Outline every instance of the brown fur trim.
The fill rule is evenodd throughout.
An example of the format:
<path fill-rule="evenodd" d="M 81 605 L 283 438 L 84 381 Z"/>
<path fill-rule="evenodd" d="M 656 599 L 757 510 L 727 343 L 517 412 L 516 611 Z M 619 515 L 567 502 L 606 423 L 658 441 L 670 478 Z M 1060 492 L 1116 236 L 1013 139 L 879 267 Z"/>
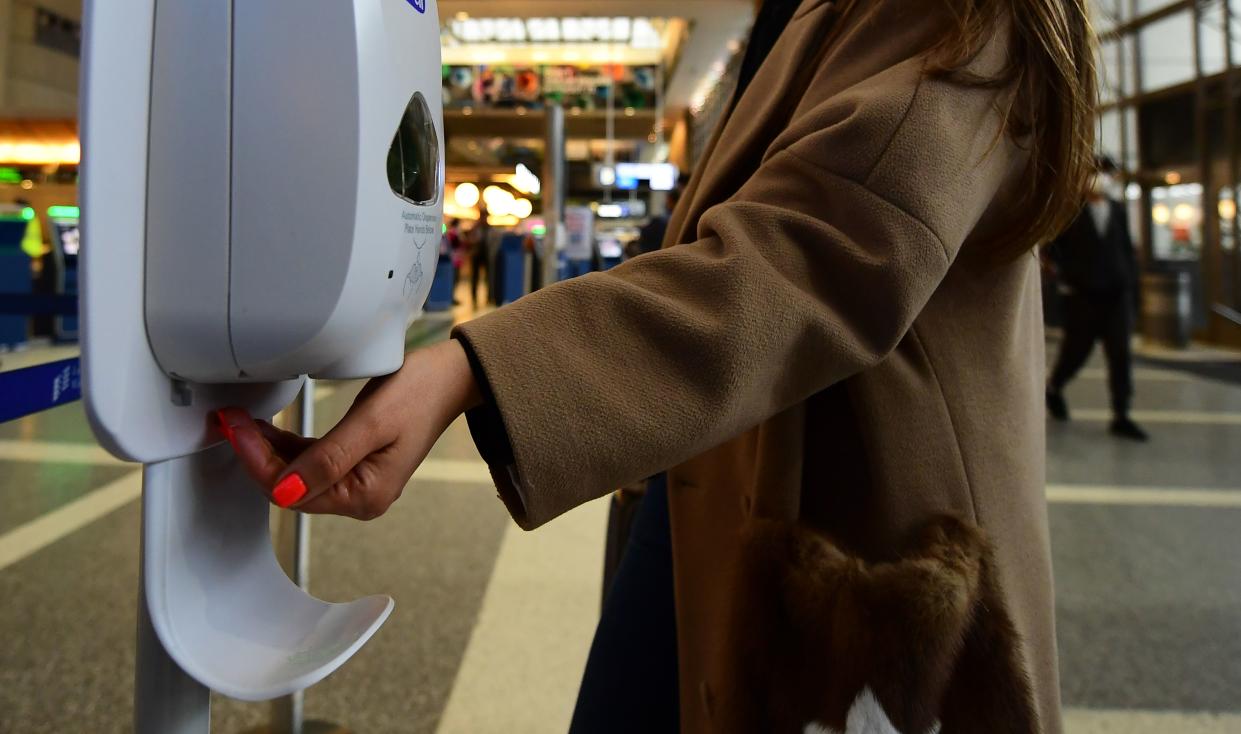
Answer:
<path fill-rule="evenodd" d="M 945 732 L 1035 732 L 1030 687 L 1017 662 L 1018 640 L 990 582 L 988 545 L 979 530 L 952 517 L 930 522 L 900 559 L 873 563 L 845 553 L 825 536 L 804 526 L 755 519 L 747 531 L 738 587 L 754 591 L 750 598 L 738 601 L 730 611 L 732 636 L 727 654 L 735 655 L 731 679 L 718 681 L 714 719 L 721 731 L 801 732 L 810 721 L 843 732 L 850 708 L 863 690 L 870 689 L 900 734 L 925 734 L 942 719 Z"/>
<path fill-rule="evenodd" d="M 973 620 L 950 684 L 943 699 L 941 717 L 945 734 L 1029 734 L 1041 730 L 1029 676 L 1019 657 L 1019 636 L 1003 604 L 990 564 L 984 563 L 978 602 L 974 608 Z"/>

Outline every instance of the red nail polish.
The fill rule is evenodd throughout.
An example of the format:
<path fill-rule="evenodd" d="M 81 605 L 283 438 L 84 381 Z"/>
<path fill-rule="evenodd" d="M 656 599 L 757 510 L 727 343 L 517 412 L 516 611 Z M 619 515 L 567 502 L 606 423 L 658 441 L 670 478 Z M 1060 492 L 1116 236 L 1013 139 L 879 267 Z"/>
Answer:
<path fill-rule="evenodd" d="M 214 413 L 220 431 L 233 447 L 236 448 L 236 443 L 234 431 L 232 427 L 229 423 L 223 410 L 218 410 Z"/>
<path fill-rule="evenodd" d="M 274 503 L 283 508 L 288 508 L 303 498 L 307 491 L 307 487 L 298 473 L 292 473 L 281 479 L 272 490 L 272 499 Z"/>

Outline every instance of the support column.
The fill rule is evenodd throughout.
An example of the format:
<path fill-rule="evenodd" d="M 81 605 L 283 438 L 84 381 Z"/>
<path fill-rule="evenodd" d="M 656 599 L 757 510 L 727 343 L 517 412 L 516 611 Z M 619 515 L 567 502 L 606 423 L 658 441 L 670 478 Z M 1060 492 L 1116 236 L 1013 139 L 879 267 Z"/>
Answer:
<path fill-rule="evenodd" d="M 10 58 L 12 45 L 11 40 L 14 31 L 12 17 L 13 13 L 12 8 L 13 0 L 0 0 L 0 109 L 11 109 L 11 103 L 9 97 L 9 79 L 11 64 Z"/>
<path fill-rule="evenodd" d="M 274 546 L 278 561 L 293 582 L 303 589 L 308 589 L 309 571 L 310 516 L 300 512 L 276 509 L 274 520 Z M 273 734 L 309 734 L 308 724 L 304 717 L 304 691 L 297 691 L 291 694 L 271 701 L 271 720 L 267 731 Z M 304 436 L 314 436 L 314 379 L 307 378 L 297 399 L 281 413 L 283 427 Z M 324 729 L 330 731 L 346 731 L 333 727 Z"/>
<path fill-rule="evenodd" d="M 542 186 L 543 209 L 547 230 L 544 241 L 542 261 L 543 273 L 542 282 L 544 286 L 556 282 L 558 271 L 558 253 L 561 248 L 564 213 L 565 192 L 567 187 L 565 153 L 565 119 L 564 108 L 559 105 L 551 105 L 546 108 L 545 149 Z"/>

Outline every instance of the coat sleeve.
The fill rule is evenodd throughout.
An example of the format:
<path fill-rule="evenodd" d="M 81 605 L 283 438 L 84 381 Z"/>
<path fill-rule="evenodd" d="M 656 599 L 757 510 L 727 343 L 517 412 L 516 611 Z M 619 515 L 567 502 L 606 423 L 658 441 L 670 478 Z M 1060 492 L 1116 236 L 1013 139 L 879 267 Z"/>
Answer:
<path fill-rule="evenodd" d="M 699 220 L 696 240 L 642 256 L 613 269 L 550 286 L 454 330 L 472 358 L 508 445 L 487 452 L 501 496 L 521 527 L 531 528 L 614 488 L 685 461 L 823 389 L 879 362 L 898 344 L 937 287 L 961 247 L 1019 161 L 1019 150 L 998 132 L 1006 93 L 922 76 L 923 60 L 914 56 L 807 107 L 778 139 L 747 183 L 728 200 L 707 210 Z M 475 436 L 487 433 L 482 414 L 470 417 Z"/>

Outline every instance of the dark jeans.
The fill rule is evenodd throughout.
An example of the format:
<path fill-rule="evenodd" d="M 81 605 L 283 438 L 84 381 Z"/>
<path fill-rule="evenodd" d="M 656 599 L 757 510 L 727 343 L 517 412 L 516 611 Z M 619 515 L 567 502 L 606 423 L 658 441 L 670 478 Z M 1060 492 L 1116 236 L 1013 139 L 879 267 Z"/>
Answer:
<path fill-rule="evenodd" d="M 679 728 L 679 698 L 675 606 L 666 476 L 662 474 L 651 480 L 636 517 L 625 553 L 612 587 L 607 596 L 585 670 L 570 730 L 571 734 L 646 733 L 676 732 Z"/>
<path fill-rule="evenodd" d="M 1107 363 L 1113 410 L 1117 418 L 1127 415 L 1133 391 L 1132 374 L 1131 336 L 1133 328 L 1132 294 L 1126 291 L 1107 293 L 1070 293 L 1063 298 L 1064 338 L 1049 384 L 1052 390 L 1058 392 L 1072 379 L 1087 360 L 1097 340 L 1102 342 Z"/>

